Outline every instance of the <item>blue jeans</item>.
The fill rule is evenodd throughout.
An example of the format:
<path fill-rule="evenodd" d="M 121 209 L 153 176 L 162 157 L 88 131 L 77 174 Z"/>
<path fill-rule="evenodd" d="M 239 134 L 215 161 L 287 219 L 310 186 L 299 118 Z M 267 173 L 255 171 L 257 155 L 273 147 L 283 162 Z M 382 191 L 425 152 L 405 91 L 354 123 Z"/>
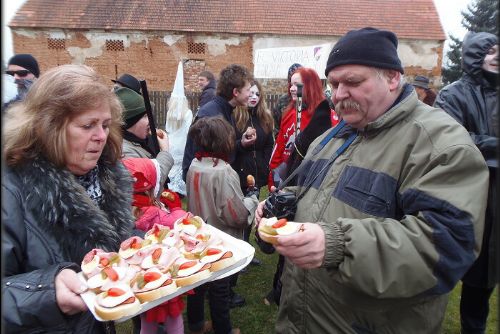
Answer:
<path fill-rule="evenodd" d="M 213 281 L 202 285 L 194 289 L 195 294 L 187 296 L 187 317 L 188 327 L 190 331 L 200 331 L 203 329 L 205 320 L 204 317 L 204 308 L 205 294 L 208 293 L 208 299 L 213 328 L 215 334 L 227 334 L 231 333 L 232 329 L 230 318 L 230 309 L 229 305 L 230 299 L 230 284 L 231 276 L 225 278 Z"/>

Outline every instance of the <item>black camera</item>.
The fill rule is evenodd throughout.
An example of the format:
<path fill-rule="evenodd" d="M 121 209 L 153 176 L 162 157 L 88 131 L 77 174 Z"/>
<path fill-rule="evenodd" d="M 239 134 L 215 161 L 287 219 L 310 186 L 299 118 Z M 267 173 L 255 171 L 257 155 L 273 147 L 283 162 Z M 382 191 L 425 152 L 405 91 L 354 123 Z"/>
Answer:
<path fill-rule="evenodd" d="M 296 197 L 294 193 L 287 192 L 283 192 L 279 193 L 274 191 L 266 200 L 263 209 L 265 218 L 276 217 L 279 219 L 284 218 L 290 221 L 293 220 L 296 212 L 297 203 L 296 202 Z"/>

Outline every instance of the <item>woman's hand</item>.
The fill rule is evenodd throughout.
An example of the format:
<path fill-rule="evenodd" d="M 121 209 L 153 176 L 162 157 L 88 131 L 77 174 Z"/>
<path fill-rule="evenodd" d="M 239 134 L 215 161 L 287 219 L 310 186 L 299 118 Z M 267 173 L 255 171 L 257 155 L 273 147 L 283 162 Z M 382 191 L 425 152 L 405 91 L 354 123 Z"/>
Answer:
<path fill-rule="evenodd" d="M 79 279 L 76 272 L 70 269 L 64 269 L 58 273 L 55 279 L 56 302 L 62 312 L 68 315 L 73 315 L 77 313 L 87 311 L 88 307 L 79 295 L 88 289 Z"/>
<path fill-rule="evenodd" d="M 159 145 L 161 151 L 169 151 L 169 139 L 168 134 L 164 131 L 160 129 L 157 129 L 156 131 Z"/>
<path fill-rule="evenodd" d="M 248 147 L 254 144 L 257 138 L 256 128 L 248 127 L 244 134 L 242 136 L 241 141 L 241 145 L 244 147 Z"/>

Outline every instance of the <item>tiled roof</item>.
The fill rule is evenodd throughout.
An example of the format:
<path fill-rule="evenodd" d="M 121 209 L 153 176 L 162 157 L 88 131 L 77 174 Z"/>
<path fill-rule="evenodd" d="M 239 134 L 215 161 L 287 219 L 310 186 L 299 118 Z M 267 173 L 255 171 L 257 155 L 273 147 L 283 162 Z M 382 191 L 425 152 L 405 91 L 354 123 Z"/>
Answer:
<path fill-rule="evenodd" d="M 391 30 L 397 34 L 399 38 L 446 40 L 433 0 L 296 0 L 292 1 L 274 0 L 66 0 L 27 0 L 8 25 L 13 28 L 29 27 L 36 28 L 85 29 L 171 31 L 217 33 L 340 36 L 349 30 L 369 26 Z"/>

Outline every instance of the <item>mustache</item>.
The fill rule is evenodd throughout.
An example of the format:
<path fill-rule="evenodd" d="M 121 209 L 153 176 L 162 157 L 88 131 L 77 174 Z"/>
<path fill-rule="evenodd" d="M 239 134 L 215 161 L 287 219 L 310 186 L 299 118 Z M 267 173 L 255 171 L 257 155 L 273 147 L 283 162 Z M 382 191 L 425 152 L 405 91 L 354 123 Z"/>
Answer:
<path fill-rule="evenodd" d="M 346 109 L 353 109 L 357 111 L 360 111 L 360 105 L 356 102 L 352 100 L 344 100 L 340 101 L 335 105 L 336 109 L 336 111 L 341 112 L 345 110 Z"/>

